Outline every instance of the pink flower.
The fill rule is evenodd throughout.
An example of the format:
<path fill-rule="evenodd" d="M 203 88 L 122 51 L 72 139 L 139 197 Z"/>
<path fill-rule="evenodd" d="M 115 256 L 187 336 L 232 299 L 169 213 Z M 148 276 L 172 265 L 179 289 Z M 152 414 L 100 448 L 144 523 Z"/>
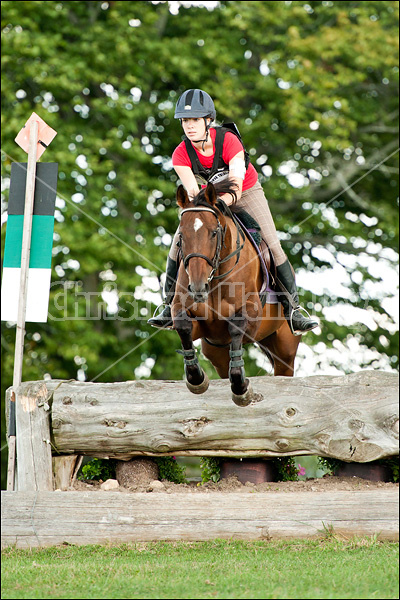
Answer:
<path fill-rule="evenodd" d="M 306 471 L 304 467 L 303 468 L 300 464 L 296 465 L 298 466 L 298 475 L 303 476 L 306 474 Z"/>

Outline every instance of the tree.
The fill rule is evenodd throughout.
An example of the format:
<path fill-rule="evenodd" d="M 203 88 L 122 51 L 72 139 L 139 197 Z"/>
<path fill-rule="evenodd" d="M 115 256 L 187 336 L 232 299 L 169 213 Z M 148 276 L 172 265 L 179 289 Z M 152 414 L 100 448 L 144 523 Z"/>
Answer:
<path fill-rule="evenodd" d="M 330 361 L 343 371 L 364 367 L 389 368 L 397 366 L 396 326 L 386 304 L 391 292 L 382 288 L 382 269 L 396 265 L 398 228 L 396 204 L 397 172 L 397 62 L 398 3 L 393 1 L 339 2 L 222 2 L 212 12 L 200 7 L 183 8 L 173 15 L 167 2 L 4 1 L 2 15 L 2 167 L 6 186 L 12 161 L 26 161 L 26 155 L 12 141 L 33 110 L 58 132 L 42 160 L 60 163 L 49 323 L 26 325 L 24 380 L 46 377 L 114 381 L 143 377 L 173 379 L 182 377 L 182 359 L 173 351 L 181 346 L 176 335 L 151 329 L 146 322 L 160 298 L 157 279 L 163 271 L 169 244 L 177 223 L 175 200 L 176 179 L 169 159 L 183 132 L 173 116 L 174 105 L 182 90 L 196 86 L 207 90 L 215 100 L 219 121 L 235 119 L 259 173 L 285 247 L 303 286 L 301 299 L 323 319 L 322 334 L 306 336 L 303 354 L 308 357 L 317 340 L 321 360 L 336 348 L 341 353 L 355 348 L 360 356 L 346 366 L 334 357 Z M 3 390 L 11 385 L 15 326 L 2 324 Z M 344 325 L 329 311 L 340 302 L 347 311 L 359 309 L 365 324 Z M 318 283 L 342 264 L 345 280 L 338 291 L 318 290 Z M 251 376 L 260 371 L 254 352 L 249 350 L 246 370 Z M 210 376 L 215 376 L 210 366 L 202 361 Z"/>

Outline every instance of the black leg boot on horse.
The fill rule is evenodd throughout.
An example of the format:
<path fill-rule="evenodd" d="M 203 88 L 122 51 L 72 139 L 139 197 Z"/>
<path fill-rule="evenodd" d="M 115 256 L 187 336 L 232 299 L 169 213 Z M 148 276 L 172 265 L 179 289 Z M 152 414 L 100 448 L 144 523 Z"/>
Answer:
<path fill-rule="evenodd" d="M 232 399 L 236 405 L 243 407 L 262 399 L 261 395 L 254 392 L 249 379 L 247 379 L 245 375 L 243 355 L 244 350 L 242 344 L 248 323 L 244 316 L 240 313 L 228 320 L 228 329 L 231 336 L 231 341 L 229 353 L 230 358 L 229 369 L 229 378 L 231 383 Z"/>
<path fill-rule="evenodd" d="M 191 318 L 187 315 L 186 310 L 182 310 L 175 315 L 176 330 L 181 339 L 182 345 L 182 350 L 177 350 L 177 353 L 183 355 L 186 381 L 187 388 L 194 394 L 201 394 L 208 390 L 209 384 L 209 378 L 200 365 L 196 354 L 196 350 L 193 345 L 192 333 L 193 325 Z"/>
<path fill-rule="evenodd" d="M 295 281 L 295 276 L 288 259 L 286 262 L 276 267 L 277 284 L 280 291 L 279 296 L 279 300 L 283 306 L 285 317 L 293 334 L 299 336 L 319 326 L 319 322 L 308 315 L 307 311 L 299 305 L 299 300 L 297 288 Z M 305 312 L 307 316 L 303 315 L 301 311 Z"/>
<path fill-rule="evenodd" d="M 165 302 L 164 300 L 165 307 L 160 314 L 149 319 L 147 322 L 151 325 L 158 328 L 172 328 L 171 304 L 174 297 L 176 280 L 178 269 L 177 262 L 172 259 L 168 255 L 166 270 L 166 279 L 164 288 Z M 157 311 L 159 307 L 155 310 Z"/>

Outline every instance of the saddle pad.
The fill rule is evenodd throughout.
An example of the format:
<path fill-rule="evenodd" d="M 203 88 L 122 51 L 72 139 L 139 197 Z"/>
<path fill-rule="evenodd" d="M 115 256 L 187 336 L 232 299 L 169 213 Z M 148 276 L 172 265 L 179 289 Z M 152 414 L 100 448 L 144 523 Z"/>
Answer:
<path fill-rule="evenodd" d="M 234 216 L 238 219 L 244 230 L 249 233 L 254 240 L 258 247 L 262 242 L 261 229 L 258 223 L 250 214 L 243 210 L 239 210 L 234 212 L 233 211 Z"/>

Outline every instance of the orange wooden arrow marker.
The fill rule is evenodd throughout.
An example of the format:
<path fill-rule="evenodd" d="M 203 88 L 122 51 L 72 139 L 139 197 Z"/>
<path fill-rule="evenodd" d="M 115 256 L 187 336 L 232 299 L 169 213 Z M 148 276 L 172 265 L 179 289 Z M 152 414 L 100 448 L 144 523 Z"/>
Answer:
<path fill-rule="evenodd" d="M 45 121 L 34 112 L 33 112 L 15 139 L 15 142 L 26 152 L 28 152 L 29 146 L 30 131 L 33 120 L 34 121 L 38 122 L 38 139 L 36 157 L 37 161 L 57 134 L 55 130 L 48 126 Z"/>

